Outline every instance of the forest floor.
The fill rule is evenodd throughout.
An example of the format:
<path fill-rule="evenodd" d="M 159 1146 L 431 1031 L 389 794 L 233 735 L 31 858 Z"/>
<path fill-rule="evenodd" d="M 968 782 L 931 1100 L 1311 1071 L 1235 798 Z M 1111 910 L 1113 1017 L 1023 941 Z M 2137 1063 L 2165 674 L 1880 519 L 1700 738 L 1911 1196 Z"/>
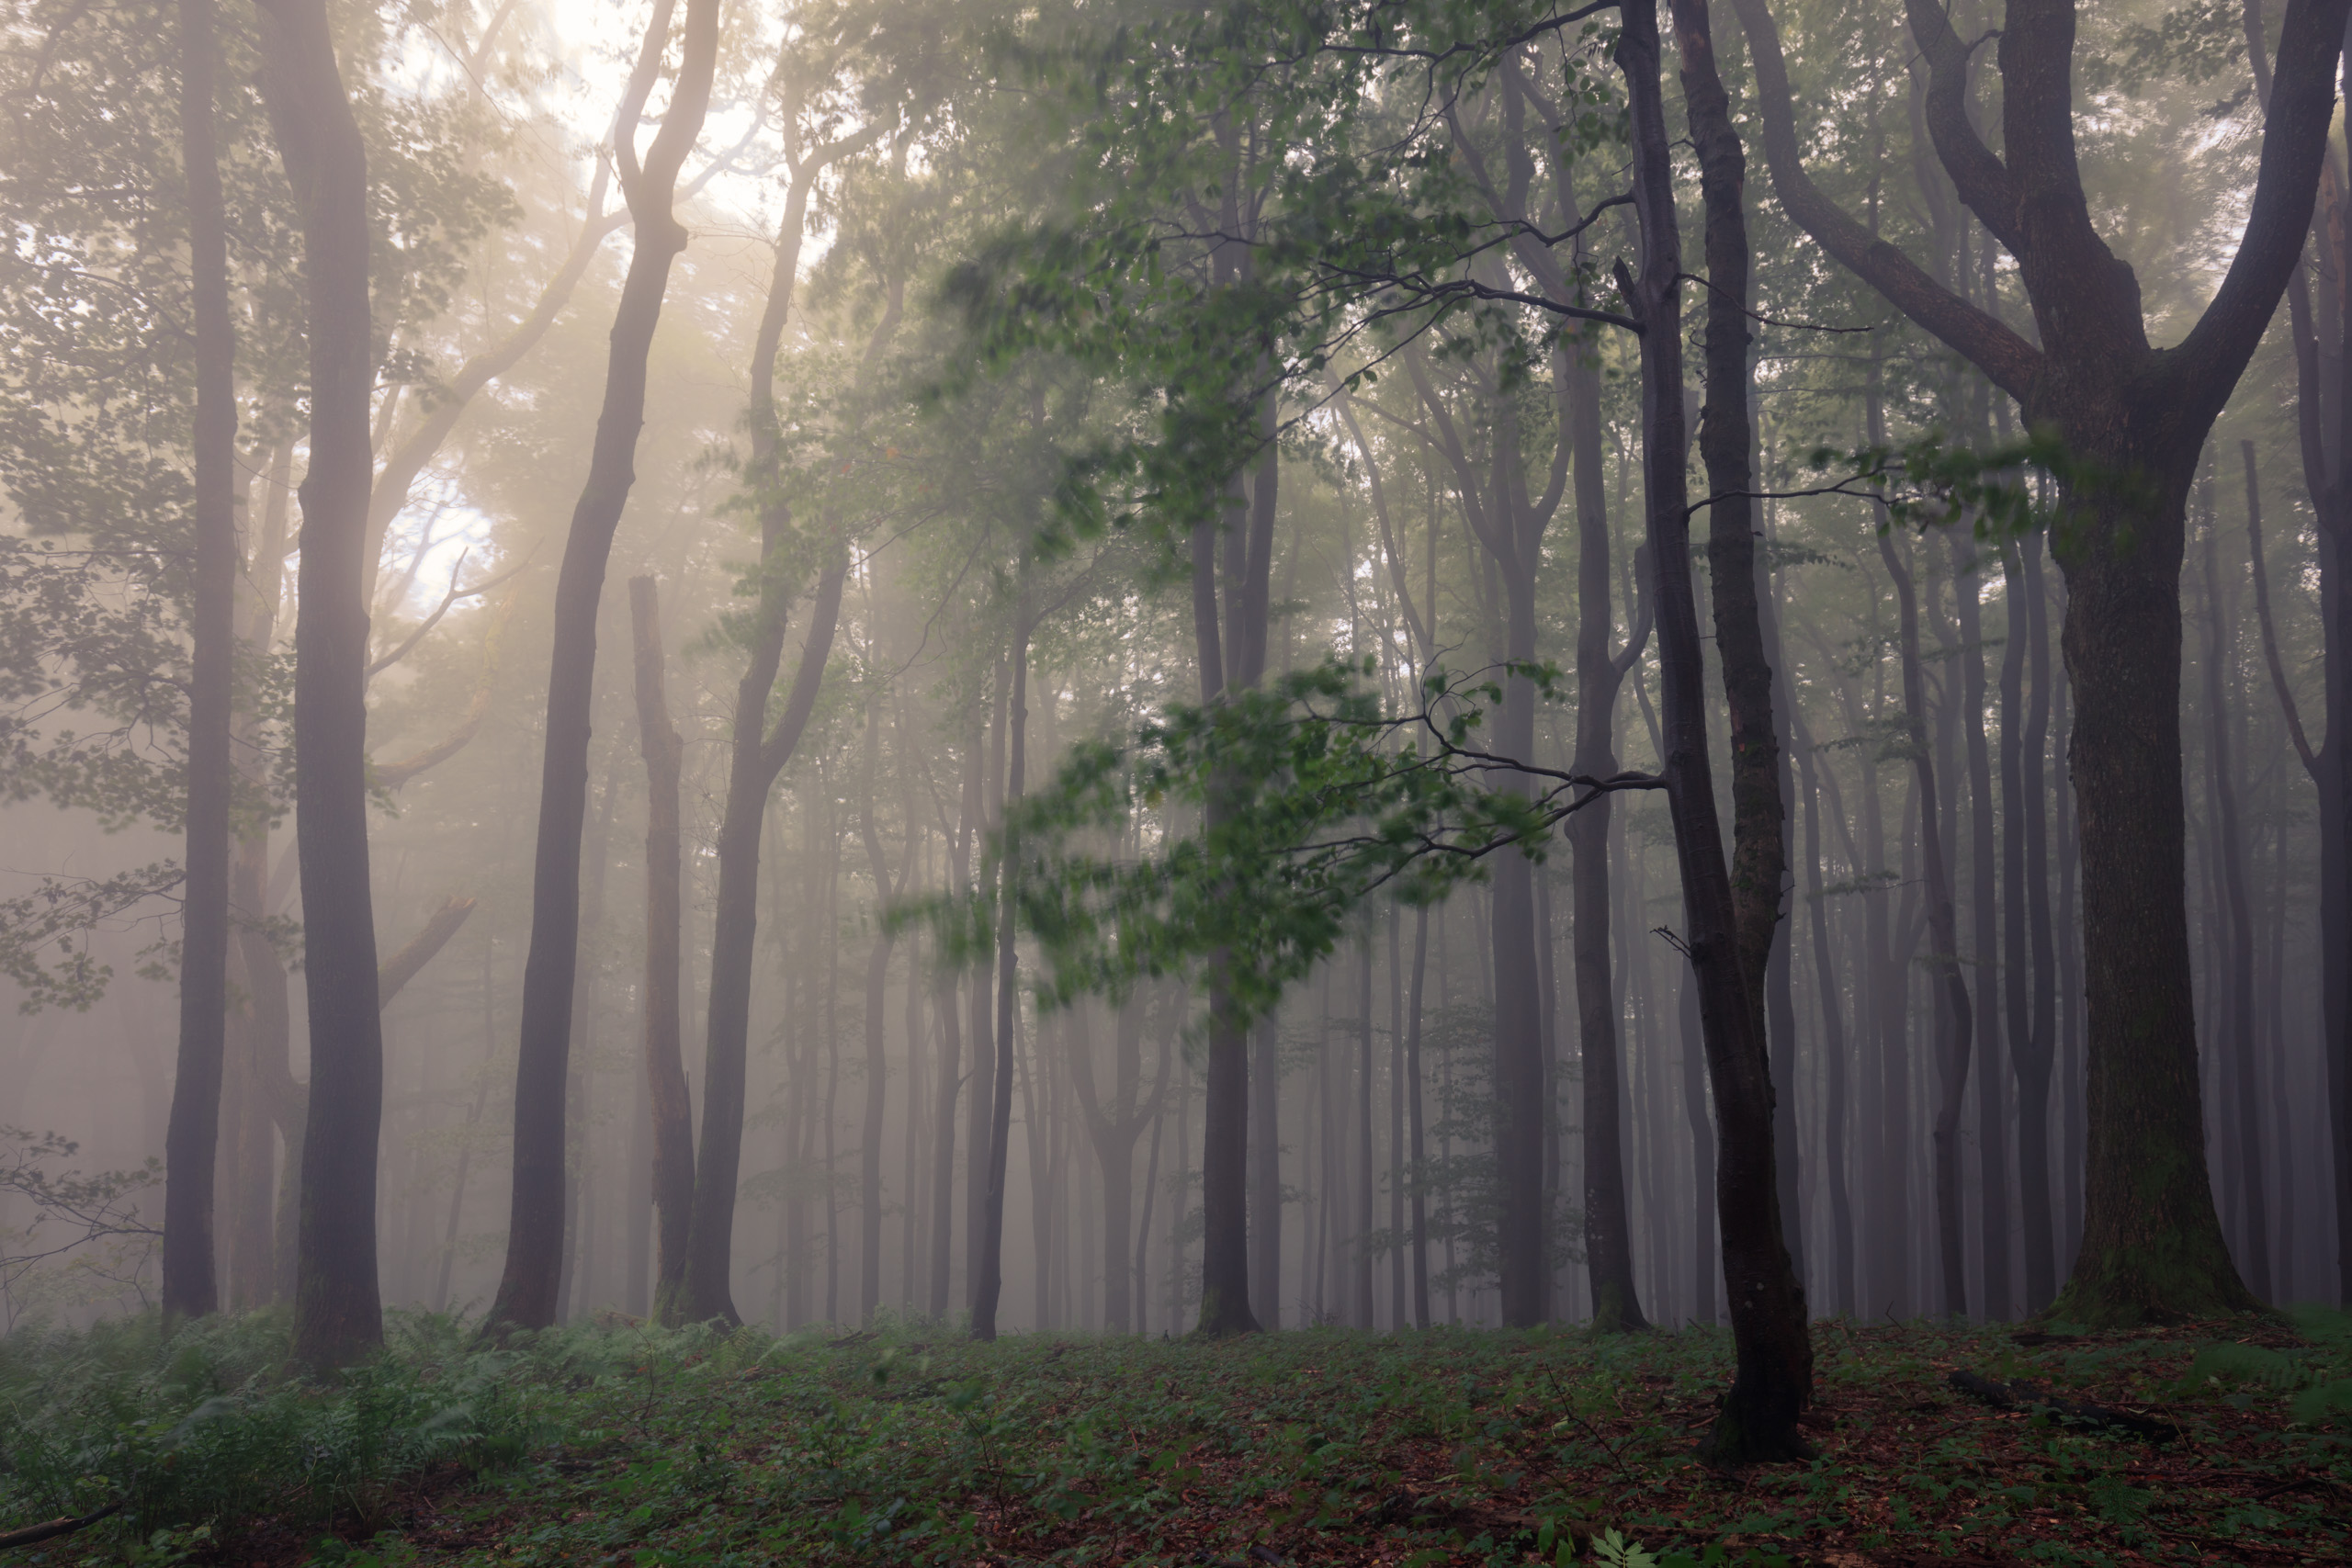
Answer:
<path fill-rule="evenodd" d="M 1572 1331 L 1295 1332 L 1217 1343 L 1023 1334 L 985 1347 L 922 1326 L 787 1338 L 660 1335 L 623 1325 L 550 1336 L 498 1373 L 505 1434 L 394 1474 L 311 1483 L 309 1519 L 293 1502 L 198 1528 L 95 1530 L 32 1549 L 22 1561 L 407 1563 L 662 1565 L 852 1562 L 1196 1564 L 1772 1563 L 1914 1565 L 2352 1562 L 2352 1389 L 2344 1317 L 2312 1314 L 2126 1335 L 1906 1324 L 1816 1324 L 1815 1461 L 1723 1472 L 1700 1464 L 1693 1449 L 1730 1374 L 1728 1335 L 1710 1328 L 1598 1339 Z M 2000 1408 L 1956 1389 L 1953 1372 L 2035 1387 L 2033 1408 Z M 400 1451 L 399 1420 L 427 1431 L 454 1418 L 412 1400 L 362 1449 Z M 387 1382 L 349 1399 L 338 1431 L 401 1403 Z M 2104 1406 L 2139 1427 L 2052 1416 L 2058 1401 Z M 0 1528 L 41 1516 L 19 1496 Z"/>

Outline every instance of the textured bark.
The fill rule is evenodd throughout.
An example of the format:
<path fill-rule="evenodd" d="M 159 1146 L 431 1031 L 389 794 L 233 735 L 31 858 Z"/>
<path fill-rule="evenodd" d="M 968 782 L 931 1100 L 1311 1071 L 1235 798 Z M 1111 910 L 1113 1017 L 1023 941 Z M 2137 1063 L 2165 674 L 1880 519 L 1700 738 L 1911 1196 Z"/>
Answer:
<path fill-rule="evenodd" d="M 2226 275 L 2202 315 L 2175 346 L 2159 351 L 2147 341 L 2137 278 L 2094 231 L 2077 168 L 2071 70 L 2076 15 L 2072 0 L 2012 0 L 1999 37 L 2004 155 L 1978 142 L 1967 115 L 1969 54 L 1946 13 L 1928 0 L 1908 0 L 1911 25 L 1932 75 L 1929 131 L 1962 198 L 2012 254 L 2035 314 L 2040 347 L 1941 287 L 1832 205 L 1804 174 L 1778 32 L 1762 0 L 1734 0 L 1752 43 L 1769 164 L 1784 209 L 1832 254 L 2020 401 L 2028 423 L 2051 426 L 2082 468 L 2067 487 L 2052 545 L 2069 586 L 2064 644 L 2075 719 L 2070 751 L 2079 822 L 2084 979 L 2088 1006 L 2086 1198 L 2081 1251 L 2055 1309 L 2075 1321 L 2118 1324 L 2243 1310 L 2255 1304 L 2223 1247 L 2205 1168 L 2184 882 L 2185 832 L 2178 696 L 2184 505 L 2198 455 L 2298 267 L 2331 122 L 2348 0 L 2289 0 L 2248 220 Z"/>
<path fill-rule="evenodd" d="M 1653 0 L 1629 0 L 1615 53 L 1628 87 L 1642 268 L 1625 291 L 1642 322 L 1642 404 L 1649 536 L 1662 679 L 1661 757 L 1683 886 L 1689 950 L 1717 1119 L 1719 1147 L 1716 1201 L 1738 1370 L 1704 1448 L 1717 1462 L 1801 1458 L 1811 1451 L 1795 1425 L 1811 1396 L 1812 1359 L 1803 1294 L 1781 1236 L 1772 1152 L 1772 1105 L 1760 989 L 1770 935 L 1742 928 L 1743 899 L 1724 855 L 1707 748 L 1704 668 L 1690 567 L 1680 330 L 1680 246 L 1674 207 L 1670 146 L 1659 84 L 1661 55 Z M 1714 100 L 1693 107 L 1707 200 L 1711 252 L 1747 249 L 1739 209 L 1739 152 L 1716 76 L 1702 3 L 1687 0 L 1675 12 L 1687 92 Z M 1762 903 L 1777 919 L 1779 853 L 1742 861 L 1744 874 L 1769 871 Z M 1769 725 L 1764 735 L 1744 734 L 1740 743 L 1771 750 Z M 1779 842 L 1779 805 L 1771 801 L 1770 840 Z M 1752 797 L 1740 804 L 1742 823 L 1757 807 Z M 1764 670 L 1765 714 L 1769 719 L 1769 670 Z"/>
<path fill-rule="evenodd" d="M 302 895 L 312 1066 L 301 1156 L 294 1359 L 316 1368 L 341 1367 L 381 1342 L 376 1233 L 377 1155 L 382 1111 L 382 1052 L 368 856 L 365 700 L 368 623 L 363 590 L 366 513 L 372 465 L 368 418 L 374 364 L 368 295 L 369 233 L 365 151 L 341 76 L 323 0 L 266 0 L 264 94 L 302 223 L 311 400 L 309 468 L 299 490 L 302 518 L 295 682 L 297 836 Z"/>
<path fill-rule="evenodd" d="M 586 480 L 574 508 L 556 591 L 539 816 L 535 847 L 531 939 L 525 969 L 514 1123 L 514 1175 L 506 1262 L 488 1326 L 548 1327 L 559 1311 L 565 1197 L 564 1119 L 580 923 L 581 840 L 584 829 L 599 603 L 611 547 L 634 480 L 633 457 L 644 416 L 649 357 L 672 264 L 688 239 L 672 209 L 679 169 L 699 132 L 707 108 L 718 48 L 718 0 L 687 0 L 680 69 L 661 126 L 639 168 L 633 151 L 639 116 L 664 56 L 674 0 L 658 0 L 625 96 L 616 141 L 636 241 L 611 333 L 606 380 Z"/>
<path fill-rule="evenodd" d="M 178 0 L 177 17 L 181 37 L 180 120 L 188 219 L 196 400 L 193 423 L 193 581 L 177 1065 L 166 1137 L 161 1304 L 166 1325 L 216 1311 L 214 1194 L 227 1031 L 232 797 L 234 779 L 232 748 L 235 581 L 240 563 L 234 511 L 235 345 L 228 296 L 224 203 L 213 131 L 215 43 L 211 0 Z"/>
<path fill-rule="evenodd" d="M 647 770 L 645 948 L 641 1049 L 646 1077 L 651 1182 L 650 1200 L 657 1220 L 654 1301 L 655 1311 L 669 1318 L 684 1275 L 694 1190 L 694 1156 L 691 1103 L 683 1062 L 681 1030 L 682 923 L 681 782 L 684 745 L 668 711 L 657 583 L 649 576 L 629 580 L 639 746 Z"/>

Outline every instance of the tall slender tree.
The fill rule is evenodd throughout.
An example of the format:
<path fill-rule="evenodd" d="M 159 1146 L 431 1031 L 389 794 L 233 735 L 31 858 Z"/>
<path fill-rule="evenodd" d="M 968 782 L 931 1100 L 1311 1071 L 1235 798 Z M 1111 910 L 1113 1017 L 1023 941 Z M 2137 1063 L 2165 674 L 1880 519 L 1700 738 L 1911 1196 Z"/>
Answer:
<path fill-rule="evenodd" d="M 181 142 L 188 220 L 196 391 L 193 435 L 194 560 L 188 715 L 187 791 L 178 1057 L 165 1149 L 167 1173 L 161 1301 L 166 1322 L 207 1314 L 220 1304 L 214 1269 L 214 1184 L 227 1030 L 230 926 L 231 807 L 235 776 L 232 750 L 235 582 L 240 562 L 234 511 L 235 338 L 230 307 L 224 198 L 214 130 L 215 20 L 210 0 L 179 0 Z"/>
<path fill-rule="evenodd" d="M 533 886 L 532 934 L 526 965 L 514 1109 L 513 1188 L 506 1262 L 488 1322 L 493 1328 L 549 1326 L 560 1308 L 565 1197 L 564 1117 L 581 911 L 581 841 L 585 816 L 598 610 L 611 546 L 634 481 L 634 454 L 644 417 L 649 359 L 672 264 L 689 238 L 672 209 L 680 171 L 701 130 L 709 103 L 718 45 L 718 0 L 687 0 L 678 71 L 660 127 L 640 164 L 636 151 L 637 129 L 669 49 L 675 0 L 657 0 L 616 122 L 615 152 L 635 230 L 635 245 L 613 325 L 605 390 L 587 478 L 574 509 L 557 589 Z"/>
<path fill-rule="evenodd" d="M 374 367 L 367 154 L 342 77 L 324 0 L 260 0 L 266 15 L 264 86 L 273 129 L 301 218 L 311 403 L 309 465 L 299 490 L 302 518 L 295 678 L 296 800 L 311 1067 L 301 1163 L 294 1348 L 297 1359 L 317 1367 L 341 1366 L 381 1340 L 376 1233 L 377 1153 L 382 1113 L 382 1046 L 368 840 L 368 788 L 366 750 L 367 606 L 363 594 L 366 513 L 371 473 L 369 412 Z"/>

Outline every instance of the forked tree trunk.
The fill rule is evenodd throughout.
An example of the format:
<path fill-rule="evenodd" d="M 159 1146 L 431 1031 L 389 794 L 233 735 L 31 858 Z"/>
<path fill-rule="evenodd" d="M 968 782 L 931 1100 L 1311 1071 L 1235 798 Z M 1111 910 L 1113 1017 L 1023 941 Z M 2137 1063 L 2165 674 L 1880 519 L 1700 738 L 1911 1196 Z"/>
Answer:
<path fill-rule="evenodd" d="M 228 297 L 224 203 L 213 131 L 215 25 L 210 0 L 178 0 L 181 43 L 180 119 L 188 215 L 196 394 L 192 436 L 194 565 L 187 772 L 187 787 L 177 1066 L 165 1143 L 166 1190 L 160 1292 L 166 1325 L 216 1311 L 214 1190 L 227 1031 L 235 580 L 240 563 L 234 512 L 235 345 Z"/>
<path fill-rule="evenodd" d="M 2036 316 L 2038 344 L 1947 289 L 1830 202 L 1804 173 L 1778 31 L 1762 0 L 1734 0 L 1750 39 L 1771 178 L 1785 209 L 1835 257 L 1977 367 L 2066 446 L 2070 462 L 2052 546 L 2069 585 L 2064 638 L 2075 722 L 2069 751 L 2079 818 L 2084 977 L 2088 1010 L 2086 1198 L 2081 1250 L 2054 1309 L 2073 1320 L 2108 1325 L 2241 1311 L 2256 1305 L 2223 1246 L 2206 1168 L 2187 920 L 2179 671 L 2186 498 L 2199 454 L 2298 268 L 2335 108 L 2334 78 L 2352 0 L 2289 0 L 2267 105 L 2259 168 L 2242 243 L 2211 303 L 2183 338 L 2160 353 L 2148 342 L 2138 280 L 2093 229 L 2076 158 L 2071 62 L 2077 23 L 2074 0 L 2011 0 L 1999 38 L 2004 152 L 1996 155 L 1972 123 L 1971 46 L 1931 0 L 1907 0 L 1911 26 L 1929 73 L 1927 127 L 1961 197 L 2011 254 Z"/>
<path fill-rule="evenodd" d="M 266 0 L 264 92 L 302 222 L 311 393 L 310 463 L 300 490 L 302 518 L 295 687 L 297 829 L 302 895 L 312 1066 L 302 1151 L 294 1351 L 296 1361 L 320 1368 L 344 1366 L 381 1342 L 377 1265 L 376 1192 L 383 1066 L 368 840 L 369 802 L 365 738 L 368 615 L 362 592 L 367 508 L 372 468 L 368 412 L 374 369 L 368 271 L 370 241 L 366 153 L 340 73 L 324 0 Z"/>
<path fill-rule="evenodd" d="M 634 480 L 633 458 L 644 415 L 649 359 L 672 263 L 689 239 L 672 209 L 678 173 L 701 128 L 708 105 L 718 48 L 718 0 L 687 0 L 680 70 L 660 128 L 639 169 L 633 150 L 639 117 L 665 55 L 674 0 L 658 0 L 626 93 L 616 140 L 636 240 L 611 333 L 605 388 L 585 484 L 575 506 L 557 587 L 534 876 L 531 938 L 525 971 L 514 1124 L 514 1179 L 505 1269 L 486 1327 L 541 1328 L 552 1325 L 560 1309 L 565 1187 L 565 1107 L 581 909 L 581 845 L 585 818 L 598 610 L 611 546 Z"/>

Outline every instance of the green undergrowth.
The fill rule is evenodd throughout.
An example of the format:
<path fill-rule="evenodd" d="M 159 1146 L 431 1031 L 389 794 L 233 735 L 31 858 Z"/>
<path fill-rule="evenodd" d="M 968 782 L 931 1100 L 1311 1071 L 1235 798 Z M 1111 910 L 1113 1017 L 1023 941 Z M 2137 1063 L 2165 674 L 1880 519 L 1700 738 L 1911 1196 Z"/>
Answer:
<path fill-rule="evenodd" d="M 2295 1334 L 2268 1322 L 2124 1336 L 1927 1325 L 1817 1325 L 1816 1461 L 1726 1474 L 1699 1465 L 1693 1450 L 1731 1373 L 1728 1337 L 1715 1329 L 1599 1338 L 1571 1331 L 1295 1332 L 1215 1343 L 1037 1335 L 978 1346 L 943 1326 L 896 1323 L 854 1335 L 576 1327 L 487 1348 L 449 1318 L 400 1316 L 384 1356 L 322 1386 L 285 1375 L 285 1324 L 271 1314 L 202 1323 L 163 1343 L 152 1319 L 0 1340 L 0 1529 L 120 1504 L 103 1524 L 23 1552 L 17 1561 L 576 1564 L 895 1563 L 1601 1563 L 1622 1568 L 1909 1562 L 1948 1555 L 2027 1563 L 2206 1562 L 2234 1549 L 2342 1557 L 2352 1483 L 2352 1337 L 2341 1314 L 2305 1314 Z M 2164 1446 L 2039 1414 L 1995 1411 L 1956 1396 L 1945 1381 L 1954 1368 L 2165 1416 L 2185 1435 Z"/>

